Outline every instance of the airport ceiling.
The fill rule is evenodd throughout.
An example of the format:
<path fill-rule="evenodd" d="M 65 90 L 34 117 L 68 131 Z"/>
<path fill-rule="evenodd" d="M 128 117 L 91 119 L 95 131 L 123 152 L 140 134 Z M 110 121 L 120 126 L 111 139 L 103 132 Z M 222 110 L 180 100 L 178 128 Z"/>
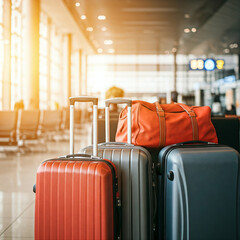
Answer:
<path fill-rule="evenodd" d="M 170 53 L 176 51 L 179 53 L 188 54 L 238 54 L 240 53 L 240 0 L 78 0 L 63 0 L 87 38 L 97 52 L 123 54 L 157 54 Z M 99 20 L 97 16 L 101 16 L 104 20 Z"/>

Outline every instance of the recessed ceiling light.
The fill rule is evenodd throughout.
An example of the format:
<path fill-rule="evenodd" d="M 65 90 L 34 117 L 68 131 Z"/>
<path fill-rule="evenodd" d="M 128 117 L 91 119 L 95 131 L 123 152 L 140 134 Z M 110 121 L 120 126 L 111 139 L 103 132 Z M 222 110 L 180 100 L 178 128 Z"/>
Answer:
<path fill-rule="evenodd" d="M 103 31 L 107 31 L 107 28 L 106 27 L 102 27 L 101 30 Z"/>
<path fill-rule="evenodd" d="M 105 40 L 104 43 L 106 45 L 112 45 L 113 41 L 111 40 Z"/>
<path fill-rule="evenodd" d="M 94 31 L 93 30 L 93 28 L 91 27 L 87 27 L 87 29 L 86 30 L 90 32 Z"/>
<path fill-rule="evenodd" d="M 185 33 L 189 33 L 190 31 L 190 29 L 189 28 L 185 28 L 184 31 Z"/>
<path fill-rule="evenodd" d="M 81 15 L 80 19 L 81 18 L 83 20 L 87 19 L 86 18 L 86 15 Z"/>
<path fill-rule="evenodd" d="M 106 18 L 106 16 L 104 15 L 99 15 L 98 18 L 98 20 L 105 20 Z"/>
<path fill-rule="evenodd" d="M 229 53 L 231 51 L 228 49 L 224 49 L 224 51 L 223 49 L 224 53 Z"/>
<path fill-rule="evenodd" d="M 80 7 L 81 4 L 78 2 L 76 2 L 75 5 L 76 7 Z"/>
<path fill-rule="evenodd" d="M 103 49 L 102 48 L 98 48 L 97 51 L 98 53 L 102 53 L 103 51 Z"/>
<path fill-rule="evenodd" d="M 110 49 L 109 48 L 108 53 L 115 53 L 115 50 L 114 49 Z"/>
<path fill-rule="evenodd" d="M 190 17 L 190 15 L 186 13 L 185 15 L 184 13 L 184 17 L 187 19 L 191 18 Z"/>
<path fill-rule="evenodd" d="M 234 48 L 238 48 L 238 44 L 236 43 L 232 43 L 234 44 L 230 44 L 229 46 L 232 50 Z"/>
<path fill-rule="evenodd" d="M 192 28 L 191 30 L 192 32 L 196 32 L 198 30 L 196 28 Z"/>

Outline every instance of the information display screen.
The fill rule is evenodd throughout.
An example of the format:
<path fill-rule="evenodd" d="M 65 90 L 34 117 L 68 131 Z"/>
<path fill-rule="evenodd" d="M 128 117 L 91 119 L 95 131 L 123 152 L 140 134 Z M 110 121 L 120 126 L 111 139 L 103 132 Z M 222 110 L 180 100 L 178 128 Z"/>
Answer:
<path fill-rule="evenodd" d="M 225 61 L 221 59 L 216 60 L 211 58 L 206 58 L 208 59 L 194 59 L 190 60 L 189 65 L 189 69 L 192 70 L 201 70 L 212 71 L 216 69 L 220 69 L 219 70 L 223 69 L 223 67 L 225 63 Z"/>

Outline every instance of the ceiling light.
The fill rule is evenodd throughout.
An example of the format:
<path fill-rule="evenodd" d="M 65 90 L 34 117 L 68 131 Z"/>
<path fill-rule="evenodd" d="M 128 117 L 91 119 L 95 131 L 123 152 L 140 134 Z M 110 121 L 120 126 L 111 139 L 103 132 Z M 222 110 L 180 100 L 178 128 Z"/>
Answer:
<path fill-rule="evenodd" d="M 196 32 L 198 30 L 196 28 L 192 28 L 191 30 L 192 32 Z"/>
<path fill-rule="evenodd" d="M 80 19 L 81 18 L 83 20 L 87 19 L 86 18 L 86 15 L 81 15 Z"/>
<path fill-rule="evenodd" d="M 90 32 L 94 31 L 93 30 L 93 28 L 91 27 L 87 27 L 87 29 L 86 30 Z"/>
<path fill-rule="evenodd" d="M 76 7 L 80 7 L 80 3 L 78 2 L 76 2 L 75 5 Z"/>
<path fill-rule="evenodd" d="M 102 53 L 103 51 L 103 49 L 102 48 L 98 48 L 97 51 L 98 53 Z"/>
<path fill-rule="evenodd" d="M 185 33 L 189 33 L 190 31 L 190 29 L 189 28 L 185 28 L 184 31 Z"/>
<path fill-rule="evenodd" d="M 238 44 L 236 43 L 232 43 L 234 44 L 230 44 L 229 46 L 232 50 L 234 48 L 238 48 Z"/>
<path fill-rule="evenodd" d="M 113 41 L 111 40 L 105 40 L 104 43 L 106 45 L 112 45 Z"/>
<path fill-rule="evenodd" d="M 98 20 L 105 20 L 106 18 L 106 16 L 104 15 L 99 15 L 98 18 Z"/>
<path fill-rule="evenodd" d="M 108 53 L 115 53 L 115 50 L 114 49 L 110 49 L 109 48 Z"/>
<path fill-rule="evenodd" d="M 228 49 L 224 49 L 224 51 L 223 49 L 224 53 L 229 53 L 231 51 Z"/>
<path fill-rule="evenodd" d="M 184 17 L 187 19 L 191 18 L 190 17 L 190 15 L 188 14 L 184 14 Z"/>
<path fill-rule="evenodd" d="M 103 31 L 107 31 L 107 28 L 106 27 L 102 27 L 101 30 Z"/>

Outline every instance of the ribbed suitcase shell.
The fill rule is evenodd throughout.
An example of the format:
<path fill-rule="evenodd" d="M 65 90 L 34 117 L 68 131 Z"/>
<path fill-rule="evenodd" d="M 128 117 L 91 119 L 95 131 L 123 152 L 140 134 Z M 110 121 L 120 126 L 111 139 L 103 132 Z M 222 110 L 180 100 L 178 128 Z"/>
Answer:
<path fill-rule="evenodd" d="M 194 145 L 172 146 L 164 148 L 160 153 L 159 158 L 162 174 L 159 178 L 158 205 L 158 215 L 159 219 L 158 226 L 159 239 L 174 240 L 225 240 L 229 239 L 234 240 L 240 239 L 239 231 L 240 229 L 239 220 L 239 204 L 240 200 L 239 193 L 239 156 L 236 150 L 229 147 L 212 144 L 207 145 Z M 172 176 L 169 175 L 172 170 Z"/>
<path fill-rule="evenodd" d="M 35 239 L 64 239 L 68 240 L 73 239 L 79 239 L 83 240 L 90 239 L 114 239 L 114 222 L 115 208 L 116 200 L 114 194 L 113 171 L 107 163 L 102 161 L 85 161 L 66 159 L 56 159 L 47 161 L 42 163 L 37 172 L 36 189 L 35 216 Z"/>
<path fill-rule="evenodd" d="M 133 239 L 138 240 L 153 239 L 153 218 L 152 175 L 152 163 L 151 156 L 147 150 L 141 147 L 120 143 L 105 143 L 98 145 L 99 156 L 108 159 L 114 163 L 117 169 L 118 175 L 118 183 L 122 206 L 122 227 L 121 236 L 123 240 Z M 81 153 L 92 154 L 92 147 L 90 146 L 80 150 Z"/>

